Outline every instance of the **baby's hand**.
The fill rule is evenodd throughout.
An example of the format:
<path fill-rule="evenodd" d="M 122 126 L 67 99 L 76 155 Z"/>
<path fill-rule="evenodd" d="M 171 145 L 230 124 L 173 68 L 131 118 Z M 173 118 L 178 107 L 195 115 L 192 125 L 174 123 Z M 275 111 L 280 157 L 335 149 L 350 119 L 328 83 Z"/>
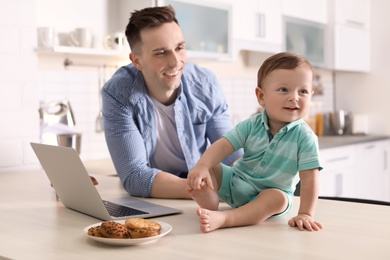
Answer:
<path fill-rule="evenodd" d="M 304 214 L 298 214 L 298 215 L 289 220 L 288 223 L 291 227 L 296 227 L 300 230 L 302 231 L 305 229 L 307 229 L 309 231 L 317 231 L 323 228 L 322 224 L 314 220 L 311 216 Z"/>
<path fill-rule="evenodd" d="M 187 191 L 190 192 L 193 190 L 198 190 L 202 189 L 207 186 L 208 187 L 212 189 L 214 188 L 213 185 L 208 168 L 200 166 L 196 166 L 192 171 L 190 171 L 187 177 Z"/>

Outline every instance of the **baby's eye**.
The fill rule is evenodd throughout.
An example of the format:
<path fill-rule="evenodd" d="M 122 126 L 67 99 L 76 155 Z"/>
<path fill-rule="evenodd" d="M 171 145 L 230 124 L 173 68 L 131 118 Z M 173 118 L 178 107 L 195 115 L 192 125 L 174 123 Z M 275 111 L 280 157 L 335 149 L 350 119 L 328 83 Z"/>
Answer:
<path fill-rule="evenodd" d="M 280 92 L 288 92 L 288 89 L 285 87 L 281 87 L 277 90 Z"/>
<path fill-rule="evenodd" d="M 301 95 L 302 94 L 307 94 L 310 92 L 306 89 L 303 89 L 299 91 Z"/>

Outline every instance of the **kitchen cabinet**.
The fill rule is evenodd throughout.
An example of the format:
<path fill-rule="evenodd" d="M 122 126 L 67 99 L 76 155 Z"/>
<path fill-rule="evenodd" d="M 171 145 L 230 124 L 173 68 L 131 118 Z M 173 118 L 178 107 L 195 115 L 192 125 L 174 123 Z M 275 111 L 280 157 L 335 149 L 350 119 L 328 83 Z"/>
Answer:
<path fill-rule="evenodd" d="M 227 60 L 232 60 L 233 45 L 232 24 L 232 4 L 224 1 L 206 0 L 202 1 L 192 0 L 157 0 L 157 5 L 159 6 L 172 5 L 175 9 L 176 13 L 176 17 L 179 23 L 186 41 L 187 58 L 204 59 Z"/>
<path fill-rule="evenodd" d="M 332 148 L 321 150 L 320 153 L 321 159 L 323 163 L 324 169 L 320 173 L 320 190 L 319 192 L 320 196 L 343 197 L 353 197 L 356 195 L 354 191 L 353 175 L 356 170 L 356 152 L 353 146 L 343 146 L 345 147 Z"/>
<path fill-rule="evenodd" d="M 233 36 L 236 50 L 243 50 L 276 53 L 282 51 L 283 47 L 283 30 L 281 8 L 281 0 L 242 0 L 240 1 L 233 1 Z"/>
<path fill-rule="evenodd" d="M 334 19 L 337 24 L 351 25 L 366 29 L 370 29 L 370 0 L 358 0 L 360 1 L 352 0 L 334 0 Z"/>
<path fill-rule="evenodd" d="M 360 198 L 376 200 L 386 200 L 390 201 L 389 194 L 390 185 L 389 180 L 389 171 L 390 169 L 388 165 L 389 159 L 389 140 L 381 141 L 359 144 L 355 146 L 358 160 L 357 159 L 356 166 L 357 170 L 355 180 L 355 187 L 358 191 L 357 197 Z"/>
<path fill-rule="evenodd" d="M 284 16 L 287 16 L 300 19 L 318 23 L 325 24 L 328 22 L 328 0 L 283 0 L 282 5 L 282 12 Z"/>
<path fill-rule="evenodd" d="M 350 0 L 334 0 L 330 2 L 333 15 L 333 36 L 334 60 L 333 69 L 340 71 L 369 72 L 371 68 L 371 51 L 370 14 L 370 8 L 371 0 L 365 0 L 356 1 Z M 352 5 L 355 8 L 351 8 Z"/>
<path fill-rule="evenodd" d="M 351 26 L 340 25 L 336 24 L 334 27 L 334 69 L 338 71 L 346 71 L 365 72 L 369 72 L 371 67 L 370 61 L 371 57 L 371 47 L 370 40 L 371 38 L 370 33 L 368 30 L 356 28 Z"/>
<path fill-rule="evenodd" d="M 390 201 L 390 183 L 389 160 L 390 140 L 381 140 L 332 148 L 322 149 L 320 151 L 321 159 L 324 165 L 324 169 L 320 173 L 320 196 L 343 197 L 367 199 L 377 200 Z"/>

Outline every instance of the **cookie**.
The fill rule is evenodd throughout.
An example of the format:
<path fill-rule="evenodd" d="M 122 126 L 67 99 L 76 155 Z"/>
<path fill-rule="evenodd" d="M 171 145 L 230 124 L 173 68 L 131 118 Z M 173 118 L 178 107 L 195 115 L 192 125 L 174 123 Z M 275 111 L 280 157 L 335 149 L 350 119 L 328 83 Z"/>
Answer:
<path fill-rule="evenodd" d="M 161 225 L 155 221 L 147 219 L 139 218 L 130 218 L 125 221 L 125 226 L 130 230 L 135 230 L 145 228 L 150 228 L 156 231 L 158 231 L 161 229 Z"/>
<path fill-rule="evenodd" d="M 130 238 L 130 236 L 127 228 L 123 225 L 119 223 L 111 221 L 107 221 L 102 223 L 99 230 L 102 235 L 107 238 L 119 238 L 121 239 Z"/>
<path fill-rule="evenodd" d="M 129 230 L 130 237 L 133 239 L 136 238 L 142 238 L 151 237 L 159 235 L 159 231 L 155 229 L 152 227 L 146 227 L 142 228 L 134 229 Z"/>
<path fill-rule="evenodd" d="M 103 237 L 103 236 L 100 231 L 100 226 L 95 226 L 88 229 L 88 235 L 96 237 Z"/>

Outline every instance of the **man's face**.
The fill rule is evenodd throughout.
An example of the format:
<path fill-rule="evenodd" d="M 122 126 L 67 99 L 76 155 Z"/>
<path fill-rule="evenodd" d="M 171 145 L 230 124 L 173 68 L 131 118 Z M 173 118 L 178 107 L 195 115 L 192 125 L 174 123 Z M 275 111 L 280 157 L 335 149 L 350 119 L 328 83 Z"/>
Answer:
<path fill-rule="evenodd" d="M 166 23 L 158 27 L 154 28 L 145 29 L 141 31 L 141 36 L 142 42 L 140 45 L 140 49 L 131 54 L 131 58 L 136 67 L 143 73 L 148 89 L 152 95 L 157 99 L 168 97 L 171 94 L 175 93 L 180 84 L 181 76 L 187 59 L 186 52 L 184 48 L 185 42 L 180 28 L 176 23 L 172 22 L 170 23 Z"/>

